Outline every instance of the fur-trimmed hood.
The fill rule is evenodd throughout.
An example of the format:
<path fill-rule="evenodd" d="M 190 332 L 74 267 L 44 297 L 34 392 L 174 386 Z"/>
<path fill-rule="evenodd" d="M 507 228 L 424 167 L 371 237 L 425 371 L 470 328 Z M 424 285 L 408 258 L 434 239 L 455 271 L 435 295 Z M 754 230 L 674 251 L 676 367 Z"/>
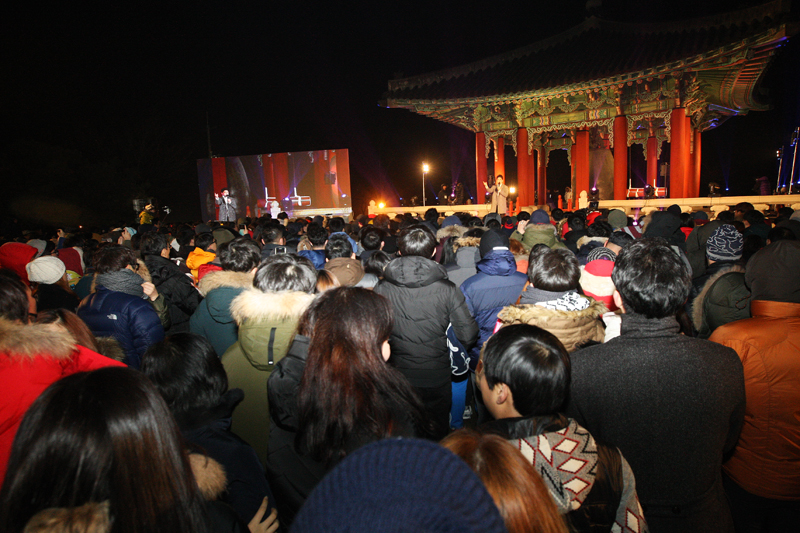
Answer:
<path fill-rule="evenodd" d="M 453 247 L 455 251 L 462 247 L 473 247 L 480 248 L 480 237 L 458 237 L 454 242 Z"/>
<path fill-rule="evenodd" d="M 436 232 L 436 239 L 440 241 L 449 237 L 460 237 L 469 229 L 465 227 L 458 225 L 453 225 L 441 228 Z"/>
<path fill-rule="evenodd" d="M 274 321 L 295 320 L 301 315 L 314 299 L 314 295 L 297 291 L 263 292 L 256 288 L 249 288 L 241 293 L 231 304 L 231 314 L 237 324 L 241 325 L 244 320 L 267 320 Z"/>
<path fill-rule="evenodd" d="M 576 243 L 577 248 L 580 249 L 582 246 L 591 242 L 596 242 L 603 246 L 608 239 L 608 237 L 591 237 L 587 235 L 587 236 L 580 237 Z"/>
<path fill-rule="evenodd" d="M 35 324 L 23 325 L 0 318 L 0 352 L 8 356 L 32 359 L 41 356 L 48 356 L 58 359 L 66 359 L 72 356 L 75 349 L 75 341 L 67 331 L 58 330 L 47 324 Z"/>
<path fill-rule="evenodd" d="M 203 277 L 198 285 L 199 292 L 205 297 L 210 292 L 215 289 L 224 287 L 248 289 L 253 287 L 254 274 L 251 272 L 238 272 L 222 270 L 210 272 Z"/>
<path fill-rule="evenodd" d="M 692 307 L 692 312 L 691 319 L 696 330 L 701 330 L 703 319 L 705 303 L 711 288 L 718 279 L 724 275 L 733 272 L 745 273 L 745 268 L 737 264 L 733 264 L 728 268 L 722 269 L 710 277 L 706 282 L 697 297 L 693 300 Z"/>
<path fill-rule="evenodd" d="M 201 493 L 205 499 L 210 501 L 218 499 L 225 491 L 227 486 L 227 479 L 225 471 L 222 465 L 215 460 L 207 456 L 192 452 L 189 456 L 190 465 Z"/>
<path fill-rule="evenodd" d="M 498 319 L 505 325 L 518 324 L 529 324 L 538 326 L 548 331 L 557 337 L 564 345 L 567 350 L 571 352 L 588 342 L 602 342 L 604 338 L 604 327 L 600 318 L 607 310 L 606 305 L 589 297 L 590 305 L 586 309 L 575 311 L 567 311 L 550 309 L 534 304 L 524 304 L 505 307 L 498 315 Z"/>

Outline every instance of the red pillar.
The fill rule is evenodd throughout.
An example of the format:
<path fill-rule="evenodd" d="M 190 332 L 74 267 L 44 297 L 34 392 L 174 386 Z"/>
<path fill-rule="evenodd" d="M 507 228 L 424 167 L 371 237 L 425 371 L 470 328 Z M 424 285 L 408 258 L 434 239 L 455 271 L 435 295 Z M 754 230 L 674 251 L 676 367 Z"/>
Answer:
<path fill-rule="evenodd" d="M 547 177 L 546 179 L 547 172 L 545 148 L 539 148 L 537 151 L 539 173 L 537 187 L 538 200 L 536 205 L 544 205 L 546 198 L 546 185 Z"/>
<path fill-rule="evenodd" d="M 517 133 L 517 173 L 518 177 L 517 194 L 517 206 L 525 206 L 529 205 L 528 194 L 530 181 L 530 172 L 528 152 L 528 133 L 526 128 L 518 128 Z"/>
<path fill-rule="evenodd" d="M 586 190 L 588 194 L 591 187 L 589 171 L 590 163 L 589 136 L 589 130 L 579 130 L 576 134 L 576 142 L 573 163 L 575 165 L 576 177 L 576 198 L 579 197 L 581 191 Z"/>
<path fill-rule="evenodd" d="M 684 122 L 685 122 L 684 131 L 684 145 L 685 163 L 684 186 L 684 197 L 694 197 L 694 161 L 692 151 L 692 142 L 694 133 L 692 127 L 690 116 L 686 116 Z"/>
<path fill-rule="evenodd" d="M 499 136 L 496 138 L 495 151 L 495 155 L 494 174 L 495 178 L 501 174 L 505 180 L 505 168 L 504 145 L 504 141 L 503 137 Z"/>
<path fill-rule="evenodd" d="M 670 165 L 669 198 L 684 198 L 684 182 L 686 175 L 686 166 L 687 154 L 685 153 L 686 147 L 685 139 L 686 135 L 685 108 L 674 108 L 671 113 Z"/>
<path fill-rule="evenodd" d="M 701 132 L 698 130 L 694 132 L 694 142 L 693 165 L 693 197 L 700 197 L 701 162 Z"/>
<path fill-rule="evenodd" d="M 656 187 L 658 174 L 658 161 L 657 140 L 655 136 L 650 136 L 647 141 L 647 184 Z"/>
<path fill-rule="evenodd" d="M 627 124 L 627 120 L 625 116 L 620 115 L 615 118 L 613 126 L 614 132 L 614 200 L 622 200 L 626 199 L 627 193 L 628 167 Z"/>
<path fill-rule="evenodd" d="M 527 207 L 534 204 L 536 187 L 538 182 L 538 173 L 536 159 L 536 152 L 534 148 L 531 153 L 527 154 L 529 183 L 528 188 L 528 203 L 522 207 Z"/>
<path fill-rule="evenodd" d="M 475 204 L 482 204 L 484 201 L 486 190 L 484 186 L 488 176 L 486 152 L 485 151 L 485 134 L 482 132 L 476 132 L 476 193 Z"/>

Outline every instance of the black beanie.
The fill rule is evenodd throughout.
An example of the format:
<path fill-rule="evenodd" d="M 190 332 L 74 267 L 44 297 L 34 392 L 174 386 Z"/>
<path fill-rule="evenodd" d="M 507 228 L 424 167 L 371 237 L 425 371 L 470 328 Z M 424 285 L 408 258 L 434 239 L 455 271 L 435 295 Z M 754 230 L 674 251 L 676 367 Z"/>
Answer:
<path fill-rule="evenodd" d="M 482 259 L 496 247 L 503 247 L 507 249 L 509 248 L 509 238 L 505 233 L 494 230 L 489 230 L 481 237 L 480 244 L 480 254 Z"/>

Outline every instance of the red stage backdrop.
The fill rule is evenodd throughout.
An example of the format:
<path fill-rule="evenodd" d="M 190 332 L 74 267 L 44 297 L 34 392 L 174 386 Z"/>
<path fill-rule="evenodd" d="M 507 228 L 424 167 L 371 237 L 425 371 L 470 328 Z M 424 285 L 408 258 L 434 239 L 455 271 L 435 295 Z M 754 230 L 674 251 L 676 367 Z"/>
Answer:
<path fill-rule="evenodd" d="M 237 217 L 256 216 L 270 212 L 272 202 L 278 202 L 278 209 L 291 214 L 297 210 L 318 209 L 339 213 L 352 207 L 350 185 L 348 149 L 326 150 L 199 159 L 197 163 L 202 216 L 205 221 L 218 219 L 214 195 L 225 188 L 229 189 L 230 195 L 237 199 Z"/>

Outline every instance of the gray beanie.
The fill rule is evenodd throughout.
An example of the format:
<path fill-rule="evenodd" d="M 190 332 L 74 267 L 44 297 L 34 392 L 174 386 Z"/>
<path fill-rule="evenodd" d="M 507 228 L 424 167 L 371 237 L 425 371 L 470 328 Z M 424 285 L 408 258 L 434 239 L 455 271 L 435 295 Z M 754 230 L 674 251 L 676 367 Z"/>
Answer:
<path fill-rule="evenodd" d="M 54 256 L 44 256 L 35 259 L 26 265 L 26 270 L 28 275 L 28 279 L 32 282 L 51 285 L 60 280 L 66 271 L 66 267 L 62 260 Z"/>
<path fill-rule="evenodd" d="M 708 258 L 714 261 L 733 261 L 741 259 L 743 251 L 743 238 L 733 225 L 723 224 L 712 233 L 706 244 L 706 254 Z"/>

